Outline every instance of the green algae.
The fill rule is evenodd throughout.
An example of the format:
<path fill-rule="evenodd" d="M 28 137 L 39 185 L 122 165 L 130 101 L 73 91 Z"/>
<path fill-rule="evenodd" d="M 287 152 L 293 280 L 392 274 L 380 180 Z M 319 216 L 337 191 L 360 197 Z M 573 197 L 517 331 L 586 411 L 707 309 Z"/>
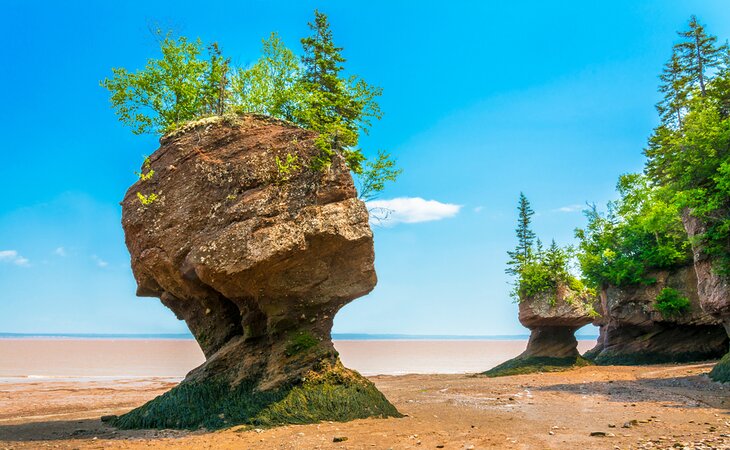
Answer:
<path fill-rule="evenodd" d="M 709 377 L 714 381 L 721 382 L 730 382 L 730 353 L 726 353 L 718 362 L 709 373 Z"/>
<path fill-rule="evenodd" d="M 262 391 L 256 389 L 255 382 L 245 381 L 233 387 L 223 379 L 212 379 L 201 382 L 184 382 L 161 396 L 134 410 L 116 419 L 112 425 L 124 429 L 156 428 L 191 429 L 203 428 L 218 429 L 239 425 L 266 427 L 288 424 L 305 424 L 323 421 L 336 421 L 340 422 L 369 417 L 403 417 L 396 409 L 372 383 L 357 373 L 345 368 L 338 363 L 323 363 L 320 368 L 308 372 L 300 382 L 290 384 L 274 390 Z"/>
<path fill-rule="evenodd" d="M 481 374 L 490 377 L 497 377 L 546 372 L 555 372 L 569 370 L 574 368 L 592 365 L 591 361 L 580 356 L 570 357 L 537 357 L 533 356 L 527 357 L 518 357 L 505 362 Z"/>

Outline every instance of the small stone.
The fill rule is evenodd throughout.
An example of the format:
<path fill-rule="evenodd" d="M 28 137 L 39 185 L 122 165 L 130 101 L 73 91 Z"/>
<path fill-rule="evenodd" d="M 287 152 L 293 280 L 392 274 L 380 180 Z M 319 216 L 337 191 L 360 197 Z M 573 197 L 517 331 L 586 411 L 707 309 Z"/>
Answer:
<path fill-rule="evenodd" d="M 590 433 L 590 436 L 595 437 L 606 437 L 607 435 L 607 433 L 603 431 L 594 431 Z"/>
<path fill-rule="evenodd" d="M 616 428 L 616 424 L 610 423 L 608 425 L 609 428 Z"/>
<path fill-rule="evenodd" d="M 555 434 L 554 431 L 549 431 L 548 435 L 549 434 L 550 435 L 554 435 Z"/>
<path fill-rule="evenodd" d="M 436 444 L 436 448 L 443 448 L 446 446 L 442 444 L 438 444 L 437 446 Z"/>
<path fill-rule="evenodd" d="M 257 433 L 262 433 L 263 431 L 263 429 L 257 428 L 253 430 Z"/>
<path fill-rule="evenodd" d="M 337 443 L 338 442 L 344 442 L 348 440 L 348 437 L 342 436 L 336 436 L 333 438 L 333 442 Z"/>
<path fill-rule="evenodd" d="M 104 415 L 100 417 L 101 422 L 106 423 L 111 422 L 117 419 L 119 417 L 116 415 Z"/>

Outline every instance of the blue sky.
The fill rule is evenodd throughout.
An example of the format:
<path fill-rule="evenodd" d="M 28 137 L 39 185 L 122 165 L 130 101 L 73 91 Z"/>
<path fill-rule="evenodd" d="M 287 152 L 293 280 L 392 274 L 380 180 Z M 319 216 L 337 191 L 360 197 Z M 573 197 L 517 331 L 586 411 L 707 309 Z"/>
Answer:
<path fill-rule="evenodd" d="M 346 306 L 335 320 L 335 332 L 490 335 L 523 333 L 503 270 L 507 252 L 514 244 L 515 204 L 520 191 L 524 191 L 537 211 L 533 226 L 542 239 L 571 243 L 574 228 L 583 224 L 582 204 L 610 200 L 618 174 L 642 169 L 642 149 L 656 121 L 657 77 L 679 30 L 694 12 L 721 40 L 730 37 L 730 9 L 720 1 L 410 2 L 374 1 L 351 2 L 241 1 L 202 6 L 201 2 L 71 2 L 67 4 L 6 0 L 0 20 L 3 60 L 0 75 L 4 101 L 0 113 L 4 146 L 0 177 L 0 332 L 174 333 L 187 329 L 155 299 L 137 298 L 120 223 L 120 201 L 144 155 L 157 148 L 155 136 L 134 136 L 117 121 L 99 82 L 115 67 L 139 68 L 157 52 L 147 27 L 152 21 L 175 28 L 181 34 L 218 42 L 238 65 L 257 59 L 261 39 L 274 30 L 296 51 L 315 7 L 329 14 L 337 43 L 345 47 L 348 70 L 385 89 L 380 105 L 386 114 L 362 143 L 368 153 L 380 148 L 393 151 L 405 173 L 381 195 L 382 202 L 399 198 L 398 222 L 376 228 L 376 265 L 380 282 L 373 293 Z"/>

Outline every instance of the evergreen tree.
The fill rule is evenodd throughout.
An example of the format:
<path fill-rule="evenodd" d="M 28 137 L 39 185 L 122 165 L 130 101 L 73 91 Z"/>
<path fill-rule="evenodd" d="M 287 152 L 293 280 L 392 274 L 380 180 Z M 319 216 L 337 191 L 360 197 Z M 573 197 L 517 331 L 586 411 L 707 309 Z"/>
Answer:
<path fill-rule="evenodd" d="M 670 126 L 674 125 L 677 129 L 682 127 L 682 111 L 686 104 L 688 96 L 687 87 L 687 81 L 684 75 L 683 67 L 678 54 L 674 51 L 670 60 L 665 66 L 660 78 L 661 82 L 659 90 L 664 96 L 661 102 L 656 105 L 663 124 Z"/>
<path fill-rule="evenodd" d="M 535 239 L 535 233 L 530 229 L 531 218 L 534 214 L 529 202 L 525 195 L 521 191 L 518 206 L 518 213 L 519 217 L 516 231 L 518 242 L 514 251 L 507 252 L 509 256 L 508 267 L 506 273 L 516 276 L 520 275 L 524 266 L 531 261 L 534 250 L 533 244 Z"/>
<path fill-rule="evenodd" d="M 344 78 L 342 74 L 345 59 L 342 55 L 342 48 L 335 46 L 327 15 L 315 10 L 315 22 L 308 24 L 313 34 L 301 40 L 304 52 L 302 59 L 303 72 L 302 77 L 303 91 L 307 93 L 304 99 L 304 107 L 297 122 L 320 133 L 317 144 L 322 153 L 316 165 L 324 166 L 328 164 L 332 155 L 336 152 L 342 153 L 353 172 L 360 174 L 365 157 L 357 147 L 360 131 L 367 132 L 373 118 L 378 119 L 382 116 L 375 98 L 381 95 L 382 89 L 371 86 L 355 76 Z"/>
<path fill-rule="evenodd" d="M 722 48 L 716 47 L 717 37 L 707 34 L 703 26 L 698 21 L 694 15 L 690 17 L 689 25 L 689 29 L 678 33 L 683 40 L 674 46 L 675 52 L 680 59 L 687 82 L 693 84 L 697 83 L 700 89 L 700 93 L 703 98 L 706 94 L 706 75 L 707 71 L 717 67 L 722 62 L 723 52 Z"/>

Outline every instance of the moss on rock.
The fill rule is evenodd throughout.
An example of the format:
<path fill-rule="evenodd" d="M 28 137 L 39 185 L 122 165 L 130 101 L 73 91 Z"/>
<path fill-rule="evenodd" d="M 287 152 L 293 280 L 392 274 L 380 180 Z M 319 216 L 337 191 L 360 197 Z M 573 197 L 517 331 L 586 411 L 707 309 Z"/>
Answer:
<path fill-rule="evenodd" d="M 376 417 L 403 417 L 396 409 L 371 382 L 356 372 L 345 368 L 338 361 L 334 363 L 323 363 L 316 369 L 310 371 L 298 382 L 279 389 L 268 391 L 257 390 L 253 383 L 245 381 L 232 388 L 226 380 L 208 380 L 204 382 L 184 382 L 163 395 L 116 419 L 112 424 L 123 429 L 156 428 L 193 429 L 199 428 L 218 429 L 238 425 L 247 425 L 259 427 L 268 427 L 287 424 L 301 424 L 314 423 L 325 420 L 342 422 L 361 418 Z"/>
<path fill-rule="evenodd" d="M 621 365 L 625 366 L 658 364 L 677 363 L 685 363 L 705 361 L 718 357 L 712 353 L 702 352 L 690 352 L 674 353 L 652 352 L 624 353 L 615 353 L 608 351 L 604 351 L 597 355 L 592 353 L 586 352 L 583 357 L 590 360 L 595 364 L 604 366 L 611 365 Z M 730 359 L 727 363 L 730 364 Z"/>
<path fill-rule="evenodd" d="M 724 356 L 723 356 L 713 368 L 709 374 L 710 379 L 714 381 L 728 383 L 726 382 L 730 382 L 730 353 L 728 353 Z"/>
<path fill-rule="evenodd" d="M 573 368 L 587 366 L 592 364 L 590 361 L 580 356 L 559 358 L 553 357 L 540 357 L 531 356 L 527 357 L 518 357 L 501 364 L 481 374 L 490 377 L 496 377 L 517 375 L 544 372 L 555 372 L 569 370 Z"/>

